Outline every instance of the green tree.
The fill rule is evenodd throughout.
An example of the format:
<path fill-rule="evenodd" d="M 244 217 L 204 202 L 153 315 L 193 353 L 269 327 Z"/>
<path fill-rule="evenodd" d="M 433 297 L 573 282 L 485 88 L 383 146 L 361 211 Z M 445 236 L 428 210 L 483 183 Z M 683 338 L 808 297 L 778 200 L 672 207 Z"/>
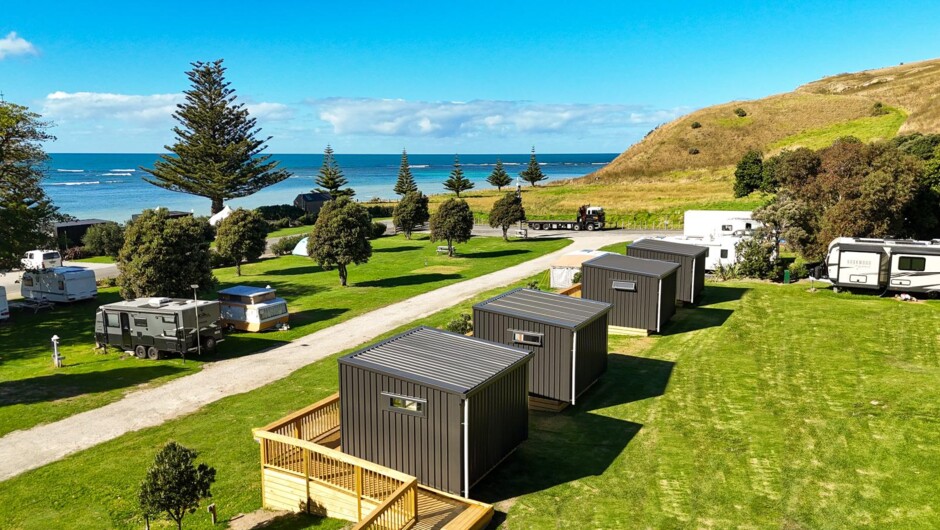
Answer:
<path fill-rule="evenodd" d="M 760 151 L 752 149 L 746 152 L 737 165 L 735 172 L 735 178 L 734 191 L 735 197 L 744 197 L 759 189 L 763 182 L 763 164 L 762 155 Z"/>
<path fill-rule="evenodd" d="M 503 238 L 508 241 L 507 232 L 510 226 L 525 219 L 525 212 L 523 207 L 521 198 L 514 193 L 507 193 L 495 202 L 489 214 L 489 223 L 492 228 L 499 227 L 502 229 Z"/>
<path fill-rule="evenodd" d="M 393 222 L 396 227 L 402 231 L 407 239 L 411 239 L 412 232 L 415 228 L 427 222 L 430 218 L 428 202 L 429 203 L 428 197 L 424 195 L 419 191 L 414 191 L 406 194 L 395 207 L 393 215 Z"/>
<path fill-rule="evenodd" d="M 737 263 L 735 265 L 735 273 L 744 277 L 763 279 L 770 279 L 774 274 L 775 268 L 775 245 L 766 232 L 758 230 L 753 237 L 743 239 L 736 246 Z"/>
<path fill-rule="evenodd" d="M 500 192 L 502 187 L 511 185 L 512 179 L 504 169 L 501 160 L 497 159 L 496 164 L 491 174 L 486 179 L 489 184 L 498 188 Z"/>
<path fill-rule="evenodd" d="M 250 261 L 257 259 L 264 253 L 267 244 L 268 224 L 260 214 L 256 211 L 238 208 L 218 224 L 215 245 L 216 251 L 225 258 L 235 263 L 237 276 L 240 276 L 240 265 L 243 260 Z"/>
<path fill-rule="evenodd" d="M 351 197 L 355 195 L 355 191 L 350 188 L 342 188 L 348 184 L 348 180 L 344 176 L 342 171 L 335 159 L 334 152 L 330 145 L 327 145 L 324 152 L 322 165 L 315 180 L 317 186 L 316 191 L 323 193 L 328 193 L 332 199 L 336 199 L 340 197 Z"/>
<path fill-rule="evenodd" d="M 20 264 L 20 259 L 26 251 L 47 246 L 53 242 L 49 235 L 53 230 L 57 210 L 40 185 L 44 177 L 43 167 L 48 158 L 42 146 L 43 142 L 54 141 L 55 137 L 47 132 L 51 124 L 42 120 L 40 115 L 30 111 L 27 107 L 0 101 L 0 270 L 18 268 Z"/>
<path fill-rule="evenodd" d="M 534 147 L 532 147 L 530 158 L 527 168 L 520 173 L 520 178 L 534 186 L 539 182 L 547 179 L 548 177 L 544 175 L 537 161 Z"/>
<path fill-rule="evenodd" d="M 186 513 L 195 513 L 202 499 L 211 498 L 211 484 L 215 482 L 216 470 L 204 464 L 194 464 L 198 453 L 171 440 L 158 452 L 144 480 L 140 485 L 138 495 L 139 508 L 147 521 L 160 514 L 165 514 L 167 518 L 177 523 L 177 529 L 182 529 L 182 520 Z"/>
<path fill-rule="evenodd" d="M 243 104 L 236 103 L 236 94 L 224 77 L 225 71 L 221 59 L 210 63 L 192 62 L 193 69 L 186 74 L 193 87 L 185 92 L 186 102 L 178 106 L 172 117 L 180 124 L 173 129 L 177 141 L 171 146 L 163 146 L 169 153 L 161 156 L 152 169 L 141 167 L 143 171 L 154 177 L 143 180 L 165 189 L 210 198 L 212 215 L 221 211 L 226 199 L 244 197 L 288 178 L 290 173 L 277 167 L 277 162 L 262 154 L 270 137 L 260 139 L 256 137 L 261 131 Z"/>
<path fill-rule="evenodd" d="M 430 218 L 430 237 L 432 241 L 447 241 L 448 255 L 453 258 L 454 252 L 453 244 L 467 242 L 471 236 L 474 220 L 469 206 L 464 200 L 452 198 L 443 202 L 437 211 Z"/>
<path fill-rule="evenodd" d="M 373 252 L 369 240 L 372 234 L 372 226 L 371 217 L 365 207 L 353 202 L 347 197 L 339 197 L 326 203 L 321 210 L 308 240 L 308 254 L 325 270 L 331 270 L 335 267 L 338 271 L 341 285 L 347 286 L 348 265 L 367 263 Z"/>
<path fill-rule="evenodd" d="M 121 295 L 126 299 L 156 296 L 186 298 L 192 295 L 191 284 L 197 284 L 204 290 L 212 287 L 216 281 L 212 274 L 209 255 L 212 230 L 205 218 L 184 217 L 171 219 L 165 209 L 146 210 L 136 219 L 129 223 L 125 231 L 125 239 L 116 261 L 119 271 L 118 284 L 121 288 Z"/>
<path fill-rule="evenodd" d="M 82 244 L 86 250 L 95 255 L 116 258 L 122 248 L 124 240 L 124 230 L 117 222 L 106 222 L 89 227 L 82 239 Z"/>
<path fill-rule="evenodd" d="M 403 150 L 402 154 L 401 163 L 396 183 L 394 187 L 394 192 L 399 195 L 404 196 L 411 192 L 417 192 L 418 188 L 411 171 L 406 150 Z"/>
<path fill-rule="evenodd" d="M 461 192 L 474 188 L 474 183 L 465 177 L 459 161 L 459 157 L 455 156 L 454 168 L 450 173 L 449 177 L 445 182 L 443 187 L 448 190 L 455 192 L 457 197 L 460 197 Z"/>

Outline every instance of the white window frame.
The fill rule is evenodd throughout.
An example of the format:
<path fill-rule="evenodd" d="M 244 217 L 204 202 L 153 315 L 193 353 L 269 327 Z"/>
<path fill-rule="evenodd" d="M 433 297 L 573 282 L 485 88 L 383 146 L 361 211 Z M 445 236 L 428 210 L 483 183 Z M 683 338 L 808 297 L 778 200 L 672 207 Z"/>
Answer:
<path fill-rule="evenodd" d="M 637 282 L 628 280 L 612 280 L 611 287 L 614 291 L 629 292 L 637 292 L 638 288 Z"/>
<path fill-rule="evenodd" d="M 510 329 L 509 330 L 512 335 L 512 340 L 514 344 L 520 344 L 539 347 L 543 346 L 544 342 L 544 334 L 542 333 L 525 331 L 522 330 Z"/>
<path fill-rule="evenodd" d="M 405 414 L 422 417 L 426 416 L 427 406 L 427 400 L 422 398 L 415 397 L 386 392 L 382 392 L 381 396 L 383 408 L 392 412 Z"/>

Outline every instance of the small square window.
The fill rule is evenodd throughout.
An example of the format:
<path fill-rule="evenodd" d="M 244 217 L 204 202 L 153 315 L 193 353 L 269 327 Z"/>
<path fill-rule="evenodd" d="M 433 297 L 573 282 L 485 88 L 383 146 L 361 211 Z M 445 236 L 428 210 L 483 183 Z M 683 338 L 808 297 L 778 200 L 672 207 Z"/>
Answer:
<path fill-rule="evenodd" d="M 637 286 L 636 282 L 632 281 L 612 281 L 612 288 L 613 290 L 629 292 L 637 292 Z"/>
<path fill-rule="evenodd" d="M 414 415 L 424 416 L 427 402 L 423 399 L 418 398 L 387 393 L 381 393 L 385 402 L 385 408 L 391 411 Z"/>
<path fill-rule="evenodd" d="M 146 328 L 148 323 L 146 318 L 134 317 L 133 322 L 134 320 L 134 326 L 138 328 Z"/>
<path fill-rule="evenodd" d="M 729 253 L 727 249 L 721 249 L 720 253 L 720 257 L 723 259 L 729 258 L 728 257 Z"/>
<path fill-rule="evenodd" d="M 535 333 L 515 330 L 510 330 L 512 333 L 514 343 L 536 346 L 543 346 L 543 335 L 539 333 Z"/>
<path fill-rule="evenodd" d="M 729 232 L 733 230 L 733 229 L 732 225 L 728 224 L 729 225 L 722 225 L 721 230 L 723 231 L 727 231 Z"/>

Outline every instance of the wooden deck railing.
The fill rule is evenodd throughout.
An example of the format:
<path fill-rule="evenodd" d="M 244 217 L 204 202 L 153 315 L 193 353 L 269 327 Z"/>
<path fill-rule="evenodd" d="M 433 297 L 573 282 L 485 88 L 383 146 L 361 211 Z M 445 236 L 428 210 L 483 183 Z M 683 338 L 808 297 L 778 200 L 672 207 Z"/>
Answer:
<path fill-rule="evenodd" d="M 338 392 L 334 394 L 257 430 L 269 432 L 308 441 L 313 441 L 338 430 L 340 426 L 340 405 Z"/>
<path fill-rule="evenodd" d="M 581 297 L 582 287 L 582 283 L 577 283 L 565 289 L 559 291 L 558 294 L 570 296 L 575 297 Z"/>
<path fill-rule="evenodd" d="M 367 516 L 354 526 L 352 530 L 396 530 L 410 528 L 416 522 L 417 514 L 418 482 L 416 478 L 409 482 L 405 483 Z"/>

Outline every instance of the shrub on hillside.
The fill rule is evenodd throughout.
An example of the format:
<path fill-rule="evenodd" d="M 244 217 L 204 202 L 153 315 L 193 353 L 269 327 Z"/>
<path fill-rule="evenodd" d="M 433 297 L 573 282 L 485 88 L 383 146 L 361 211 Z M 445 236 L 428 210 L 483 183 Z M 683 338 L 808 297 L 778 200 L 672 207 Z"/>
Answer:
<path fill-rule="evenodd" d="M 871 116 L 879 116 L 889 114 L 890 111 L 880 102 L 875 102 L 871 109 Z"/>
<path fill-rule="evenodd" d="M 448 322 L 445 328 L 448 331 L 465 335 L 473 331 L 472 317 L 469 314 L 463 313 Z"/>
<path fill-rule="evenodd" d="M 255 209 L 266 221 L 276 221 L 285 218 L 292 220 L 296 220 L 305 215 L 305 211 L 302 209 L 290 204 L 283 204 L 277 205 L 262 206 Z"/>
<path fill-rule="evenodd" d="M 372 222 L 372 230 L 371 239 L 377 239 L 383 236 L 387 230 L 387 226 L 385 223 L 377 222 Z"/>
<path fill-rule="evenodd" d="M 700 151 L 698 148 L 692 147 L 693 148 L 689 148 L 688 153 L 691 155 L 696 155 L 700 153 Z"/>
<path fill-rule="evenodd" d="M 693 129 L 697 129 L 702 127 L 701 123 L 697 121 L 695 121 L 691 123 L 691 128 Z"/>
<path fill-rule="evenodd" d="M 734 109 L 733 113 L 739 117 L 743 117 L 747 116 L 747 112 L 742 108 L 739 107 Z"/>
<path fill-rule="evenodd" d="M 278 256 L 291 254 L 296 245 L 307 235 L 299 234 L 301 235 L 290 236 L 281 238 L 271 246 L 271 250 L 274 255 Z"/>

